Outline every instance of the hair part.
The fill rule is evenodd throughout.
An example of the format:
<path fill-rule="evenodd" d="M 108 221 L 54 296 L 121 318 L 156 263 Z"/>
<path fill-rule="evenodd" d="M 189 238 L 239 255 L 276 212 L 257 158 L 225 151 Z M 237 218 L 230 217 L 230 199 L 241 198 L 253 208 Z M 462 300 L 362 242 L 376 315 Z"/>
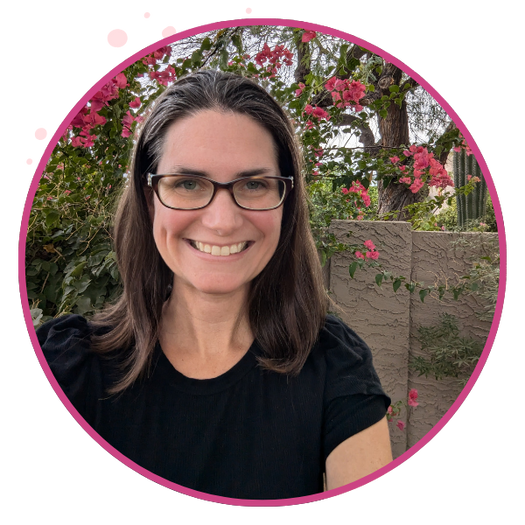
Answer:
<path fill-rule="evenodd" d="M 182 78 L 169 87 L 152 105 L 140 128 L 132 159 L 130 178 L 118 204 L 114 227 L 114 243 L 118 266 L 123 284 L 123 292 L 118 301 L 94 316 L 92 322 L 95 328 L 105 328 L 94 333 L 92 340 L 94 350 L 104 354 L 116 351 L 126 351 L 121 378 L 109 392 L 116 393 L 124 390 L 149 371 L 149 365 L 157 341 L 163 305 L 169 296 L 173 280 L 173 274 L 161 257 L 155 244 L 150 209 L 154 193 L 146 182 L 147 172 L 155 173 L 161 157 L 168 129 L 176 122 L 205 110 L 237 113 L 248 116 L 269 131 L 276 146 L 278 163 L 281 175 L 294 177 L 294 188 L 285 201 L 279 242 L 275 252 L 265 268 L 251 283 L 248 300 L 248 316 L 252 331 L 264 354 L 259 360 L 264 369 L 294 375 L 299 373 L 313 346 L 325 321 L 328 303 L 318 255 L 310 229 L 305 186 L 301 171 L 302 159 L 297 139 L 289 118 L 277 102 L 261 87 L 249 79 L 233 74 L 208 70 L 203 70 Z"/>

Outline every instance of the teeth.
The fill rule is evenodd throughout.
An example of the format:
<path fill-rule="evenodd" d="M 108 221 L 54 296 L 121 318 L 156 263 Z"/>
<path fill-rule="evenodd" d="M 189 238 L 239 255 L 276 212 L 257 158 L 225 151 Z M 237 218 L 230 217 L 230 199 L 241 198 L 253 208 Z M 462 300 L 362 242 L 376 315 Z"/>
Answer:
<path fill-rule="evenodd" d="M 200 251 L 205 253 L 209 253 L 216 256 L 228 256 L 232 254 L 238 253 L 245 249 L 247 242 L 243 242 L 229 246 L 225 246 L 221 247 L 213 245 L 204 244 L 199 241 L 192 241 L 192 245 Z"/>

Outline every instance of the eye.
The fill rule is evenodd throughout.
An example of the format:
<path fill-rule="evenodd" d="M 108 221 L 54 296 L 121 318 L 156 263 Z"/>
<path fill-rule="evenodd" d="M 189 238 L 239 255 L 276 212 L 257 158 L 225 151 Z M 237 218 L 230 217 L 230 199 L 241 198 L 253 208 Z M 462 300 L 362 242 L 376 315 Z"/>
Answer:
<path fill-rule="evenodd" d="M 161 179 L 162 186 L 163 190 L 173 192 L 180 194 L 186 194 L 206 191 L 206 192 L 210 190 L 210 186 L 204 179 L 188 176 L 175 176 L 171 177 L 165 177 Z"/>
<path fill-rule="evenodd" d="M 244 186 L 246 190 L 254 191 L 266 189 L 268 186 L 265 180 L 256 179 L 258 180 L 250 180 L 246 182 Z"/>
<path fill-rule="evenodd" d="M 183 180 L 178 180 L 175 185 L 174 185 L 176 189 L 181 189 L 187 191 L 193 191 L 199 189 L 200 185 L 199 186 L 199 181 L 196 179 L 181 179 Z"/>

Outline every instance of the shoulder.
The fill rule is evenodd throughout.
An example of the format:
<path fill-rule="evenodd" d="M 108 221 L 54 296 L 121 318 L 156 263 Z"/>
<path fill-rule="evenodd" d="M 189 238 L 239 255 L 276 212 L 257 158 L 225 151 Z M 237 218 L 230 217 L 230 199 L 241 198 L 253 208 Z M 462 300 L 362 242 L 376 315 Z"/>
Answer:
<path fill-rule="evenodd" d="M 89 339 L 91 335 L 91 330 L 88 321 L 80 315 L 70 314 L 51 320 L 39 327 L 36 332 L 39 342 L 43 350 L 44 344 L 47 350 L 57 346 L 69 346 L 73 343 L 82 340 Z"/>
<path fill-rule="evenodd" d="M 84 317 L 77 315 L 67 315 L 49 321 L 37 329 L 36 333 L 44 356 L 53 374 L 59 385 L 69 399 L 81 414 L 84 415 L 88 396 L 93 395 L 97 397 L 103 394 L 104 388 L 103 368 L 100 356 L 91 349 L 91 338 L 93 330 L 90 324 Z"/>
<path fill-rule="evenodd" d="M 325 369 L 325 394 L 328 400 L 347 395 L 358 394 L 385 396 L 378 376 L 374 367 L 372 354 L 369 347 L 361 337 L 341 320 L 332 315 L 327 315 L 324 327 L 320 331 L 318 340 L 312 351 L 313 360 L 322 361 Z"/>
<path fill-rule="evenodd" d="M 352 363 L 358 365 L 366 361 L 371 361 L 372 356 L 369 348 L 363 339 L 358 336 L 356 332 L 346 325 L 343 321 L 332 315 L 327 315 L 324 325 L 320 331 L 318 340 L 312 351 L 313 355 L 323 356 L 328 362 L 342 360 L 348 364 Z"/>
<path fill-rule="evenodd" d="M 41 347 L 45 357 L 48 362 L 54 362 L 66 359 L 67 360 L 74 356 L 77 358 L 86 357 L 90 352 L 92 331 L 87 320 L 83 317 L 79 315 L 67 315 L 49 321 L 37 329 L 36 333 Z"/>

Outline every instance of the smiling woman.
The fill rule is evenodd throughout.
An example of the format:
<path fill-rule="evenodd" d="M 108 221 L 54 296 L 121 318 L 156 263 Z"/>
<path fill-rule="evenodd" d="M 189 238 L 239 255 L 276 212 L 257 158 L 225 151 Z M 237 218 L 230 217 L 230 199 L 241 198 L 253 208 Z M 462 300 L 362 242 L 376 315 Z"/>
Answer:
<path fill-rule="evenodd" d="M 89 321 L 75 314 L 50 321 L 38 330 L 39 341 L 55 377 L 75 408 L 103 439 L 136 464 L 173 483 L 209 494 L 246 499 L 283 499 L 313 494 L 329 489 L 345 485 L 377 470 L 392 460 L 385 414 L 390 401 L 380 386 L 368 347 L 352 330 L 327 312 L 328 301 L 323 285 L 321 270 L 308 222 L 308 212 L 296 138 L 286 114 L 266 91 L 242 76 L 202 70 L 177 81 L 154 104 L 144 122 L 135 147 L 130 181 L 120 201 L 115 223 L 115 249 L 125 290 L 119 300 Z"/>

